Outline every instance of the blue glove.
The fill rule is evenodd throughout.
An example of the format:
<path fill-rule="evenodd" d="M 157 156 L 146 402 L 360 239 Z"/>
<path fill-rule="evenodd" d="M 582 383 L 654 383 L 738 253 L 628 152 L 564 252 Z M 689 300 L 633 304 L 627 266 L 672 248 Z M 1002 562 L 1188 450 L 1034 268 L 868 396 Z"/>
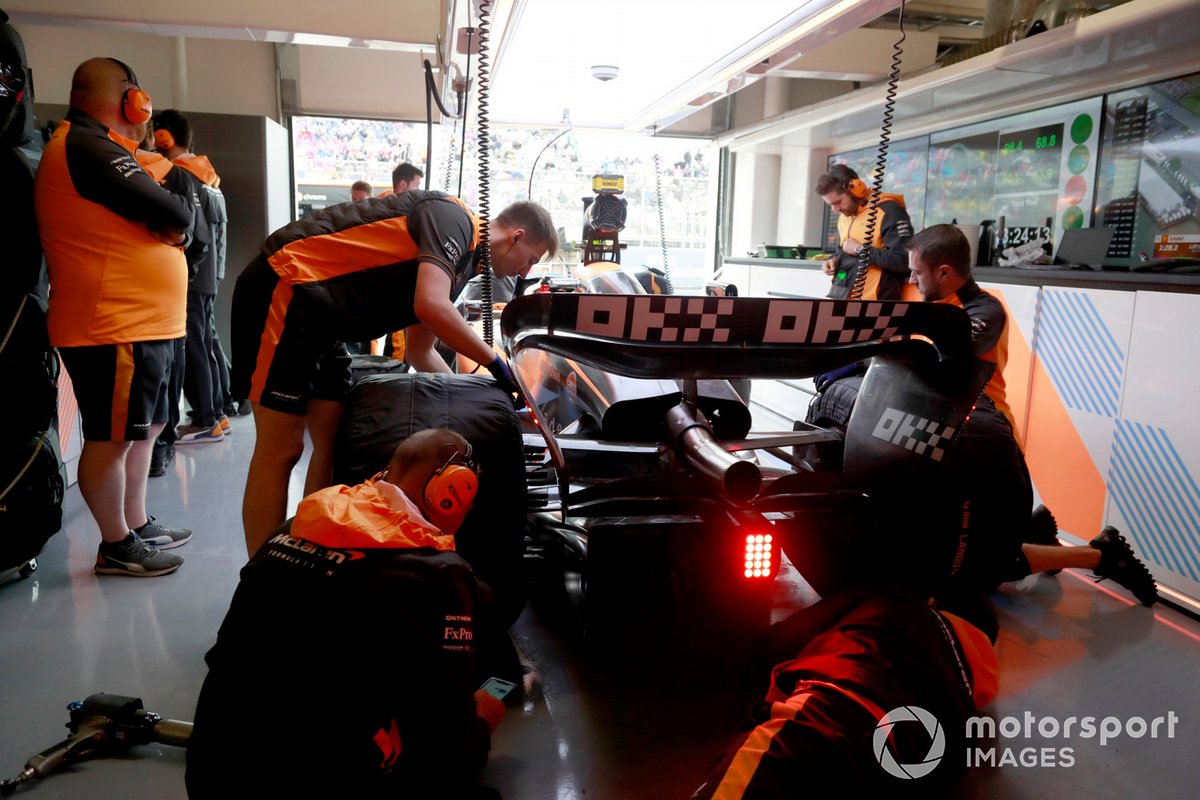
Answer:
<path fill-rule="evenodd" d="M 511 395 L 515 395 L 514 406 L 521 409 L 525 404 L 524 397 L 518 385 L 508 364 L 501 356 L 497 355 L 486 367 L 502 390 Z"/>
<path fill-rule="evenodd" d="M 815 376 L 813 379 L 817 392 L 822 392 L 832 383 L 843 378 L 859 374 L 861 367 L 859 363 L 853 363 L 829 372 Z"/>

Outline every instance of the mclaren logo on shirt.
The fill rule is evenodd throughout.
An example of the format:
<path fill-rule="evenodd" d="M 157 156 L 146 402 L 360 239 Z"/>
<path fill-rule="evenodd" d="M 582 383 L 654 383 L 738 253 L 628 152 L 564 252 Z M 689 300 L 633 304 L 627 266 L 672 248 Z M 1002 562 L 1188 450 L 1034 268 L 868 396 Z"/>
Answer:
<path fill-rule="evenodd" d="M 326 548 L 301 538 L 291 536 L 285 533 L 280 533 L 269 540 L 269 544 L 273 546 L 272 555 L 292 563 L 300 564 L 307 562 L 313 566 L 313 562 L 338 565 L 350 561 L 360 560 L 366 556 L 363 552 L 355 550 L 342 550 Z"/>

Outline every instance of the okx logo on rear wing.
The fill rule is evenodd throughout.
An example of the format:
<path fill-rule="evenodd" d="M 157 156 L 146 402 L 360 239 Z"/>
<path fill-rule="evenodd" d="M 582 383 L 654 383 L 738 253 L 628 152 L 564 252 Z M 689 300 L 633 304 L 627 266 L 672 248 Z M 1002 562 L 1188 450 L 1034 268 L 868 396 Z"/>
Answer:
<path fill-rule="evenodd" d="M 504 344 L 512 355 L 530 346 L 563 355 L 625 376 L 651 378 L 805 378 L 894 349 L 910 353 L 925 351 L 925 357 L 941 361 L 971 358 L 969 318 L 961 309 L 937 304 L 896 302 L 783 299 L 662 295 L 542 294 L 519 297 L 505 308 L 501 326 Z"/>

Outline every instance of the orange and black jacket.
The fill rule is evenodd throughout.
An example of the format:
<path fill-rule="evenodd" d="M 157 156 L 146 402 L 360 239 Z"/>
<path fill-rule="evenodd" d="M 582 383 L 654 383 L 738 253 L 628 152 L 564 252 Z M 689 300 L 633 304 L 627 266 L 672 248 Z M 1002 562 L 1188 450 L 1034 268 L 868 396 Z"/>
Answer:
<path fill-rule="evenodd" d="M 1001 301 L 982 289 L 972 278 L 950 296 L 936 302 L 962 307 L 967 312 L 971 323 L 973 352 L 977 358 L 995 364 L 995 369 L 984 390 L 985 395 L 998 412 L 1004 416 L 1012 431 L 1016 431 L 1014 420 L 1010 406 L 1007 402 L 1004 372 L 1008 355 L 1008 318 Z"/>
<path fill-rule="evenodd" d="M 931 713 L 941 724 L 945 737 L 945 760 L 932 772 L 904 788 L 903 797 L 940 797 L 963 770 L 960 755 L 966 744 L 965 721 L 994 700 L 998 687 L 998 659 L 987 634 L 962 618 L 932 610 L 923 598 L 901 587 L 865 584 L 835 592 L 770 628 L 757 655 L 771 666 L 771 684 L 766 696 L 750 714 L 756 726 L 714 769 L 705 785 L 693 795 L 693 800 L 816 797 L 892 796 L 899 782 L 881 769 L 874 736 L 883 715 L 903 706 L 917 706 Z M 898 724 L 892 728 L 888 744 L 898 752 L 918 758 L 930 750 L 930 738 L 923 725 Z M 808 784 L 797 789 L 797 775 Z"/>
<path fill-rule="evenodd" d="M 479 239 L 478 221 L 461 201 L 438 191 L 412 191 L 328 207 L 290 224 L 272 234 L 263 245 L 262 254 L 280 281 L 293 286 L 292 308 L 301 307 L 307 324 L 318 326 L 328 335 L 342 341 L 371 340 L 419 322 L 412 308 L 419 262 L 426 261 L 439 265 L 451 279 L 453 299 L 477 270 L 476 251 Z"/>
<path fill-rule="evenodd" d="M 912 225 L 902 195 L 882 194 L 879 199 L 874 231 L 868 262 L 869 267 L 861 299 L 900 300 L 902 288 L 909 280 L 908 258 L 905 244 L 913 235 Z M 859 256 L 848 254 L 839 247 L 849 236 L 860 242 L 865 240 L 870 205 L 862 205 L 854 217 L 840 215 L 838 221 L 838 260 L 829 297 L 835 299 L 847 299 L 857 271 Z"/>
<path fill-rule="evenodd" d="M 135 152 L 135 157 L 141 167 L 153 179 L 169 191 L 188 199 L 193 208 L 195 222 L 191 240 L 184 250 L 189 276 L 189 292 L 197 290 L 197 276 L 205 259 L 209 258 L 212 248 L 211 227 L 205 223 L 206 217 L 200 196 L 206 192 L 206 187 L 197 183 L 193 177 L 183 170 L 176 170 L 171 161 L 157 153 L 140 149 Z"/>
<path fill-rule="evenodd" d="M 468 781 L 483 765 L 491 742 L 486 723 L 476 715 L 473 693 L 483 681 L 479 671 L 495 621 L 484 592 L 467 563 L 455 552 L 453 539 L 428 523 L 396 487 L 371 481 L 353 487 L 333 486 L 306 497 L 294 517 L 278 529 L 241 571 L 239 584 L 212 649 L 205 655 L 209 670 L 198 700 L 185 780 L 191 800 L 228 797 L 228 765 L 249 754 L 256 766 L 238 785 L 250 797 L 453 797 L 456 783 Z M 247 711 L 263 721 L 269 730 L 247 722 Z"/>
<path fill-rule="evenodd" d="M 213 200 L 208 181 L 219 181 L 205 157 L 194 157 L 184 154 L 171 161 L 172 167 L 163 186 L 174 192 L 183 193 L 191 199 L 195 208 L 195 219 L 193 243 L 185 252 L 188 261 L 190 277 L 188 291 L 204 295 L 216 295 L 218 288 L 217 248 L 213 238 L 213 221 L 217 213 L 213 207 Z"/>
<path fill-rule="evenodd" d="M 51 284 L 48 323 L 52 343 L 60 348 L 178 338 L 184 335 L 188 267 L 181 249 L 164 244 L 149 233 L 153 230 L 192 232 L 193 212 L 190 202 L 161 188 L 139 165 L 134 156 L 138 145 L 81 112 L 72 108 L 45 148 L 35 181 L 35 206 Z"/>

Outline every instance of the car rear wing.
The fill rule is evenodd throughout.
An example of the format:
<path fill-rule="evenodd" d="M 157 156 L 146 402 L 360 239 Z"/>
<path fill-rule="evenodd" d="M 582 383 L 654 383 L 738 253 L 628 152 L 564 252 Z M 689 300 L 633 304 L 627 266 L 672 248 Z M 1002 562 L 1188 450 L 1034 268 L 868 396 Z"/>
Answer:
<path fill-rule="evenodd" d="M 527 348 L 538 348 L 628 377 L 697 379 L 804 378 L 889 351 L 924 351 L 939 361 L 971 359 L 969 318 L 960 308 L 930 303 L 658 295 L 544 294 L 519 297 L 506 307 L 501 320 L 502 341 L 511 356 Z"/>
<path fill-rule="evenodd" d="M 500 321 L 503 343 L 512 358 L 527 349 L 543 350 L 631 378 L 696 380 L 750 378 L 797 378 L 813 376 L 858 360 L 873 359 L 859 404 L 846 432 L 845 460 L 848 471 L 862 476 L 879 476 L 907 469 L 920 474 L 937 461 L 964 422 L 991 371 L 972 354 L 969 318 L 960 307 L 929 303 L 759 298 L 589 294 L 542 294 L 519 297 L 507 306 Z M 530 408 L 547 442 L 553 465 L 565 467 L 564 451 L 539 409 Z"/>

